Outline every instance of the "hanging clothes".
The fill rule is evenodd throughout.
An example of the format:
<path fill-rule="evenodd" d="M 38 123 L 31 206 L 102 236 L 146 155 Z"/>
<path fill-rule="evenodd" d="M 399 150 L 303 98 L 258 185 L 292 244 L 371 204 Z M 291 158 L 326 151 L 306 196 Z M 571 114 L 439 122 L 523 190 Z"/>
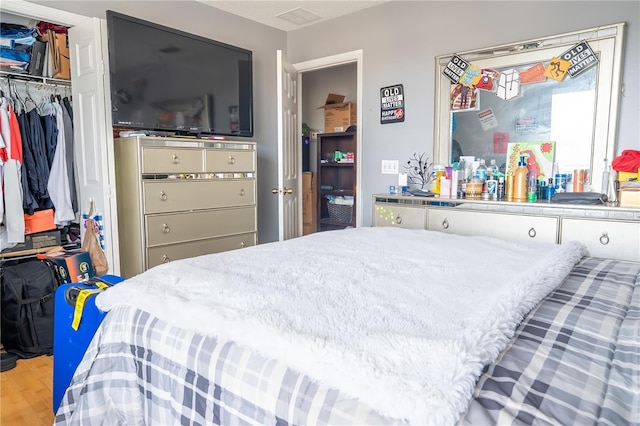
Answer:
<path fill-rule="evenodd" d="M 22 204 L 22 186 L 20 173 L 22 160 L 22 143 L 20 131 L 15 118 L 15 114 L 9 102 L 3 97 L 0 106 L 0 129 L 7 153 L 8 158 L 3 167 L 3 181 L 5 208 L 5 217 L 0 244 L 1 248 L 11 247 L 18 243 L 24 243 L 25 228 Z"/>
<path fill-rule="evenodd" d="M 75 214 L 72 207 L 67 169 L 66 154 L 66 143 L 64 133 L 63 113 L 62 108 L 58 102 L 54 102 L 56 124 L 58 129 L 56 146 L 54 158 L 48 181 L 47 189 L 55 208 L 54 215 L 54 224 L 64 226 L 75 219 Z"/>
<path fill-rule="evenodd" d="M 0 130 L 0 225 L 4 224 L 4 185 L 3 178 L 4 174 L 3 172 L 4 168 L 4 164 L 8 161 L 8 156 L 5 142 Z M 5 101 L 3 93 L 0 102 Z"/>
<path fill-rule="evenodd" d="M 31 133 L 29 129 L 29 124 L 26 112 L 22 111 L 17 116 L 22 140 L 23 152 L 23 188 L 25 195 L 23 202 L 23 209 L 32 215 L 34 210 L 39 208 L 38 199 L 37 195 L 41 190 L 41 183 L 39 178 L 40 174 L 37 172 L 36 157 L 32 151 L 31 137 Z M 25 205 L 25 201 L 33 201 Z M 27 192 L 30 195 L 26 196 Z"/>
<path fill-rule="evenodd" d="M 68 97 L 65 96 L 62 100 L 63 104 L 71 119 L 73 125 L 73 111 L 71 101 Z"/>
<path fill-rule="evenodd" d="M 75 181 L 75 172 L 74 149 L 74 140 L 72 118 L 72 114 L 69 113 L 63 102 L 62 108 L 64 128 L 64 135 L 66 146 L 66 160 L 70 194 L 72 208 L 75 213 L 79 212 L 77 196 L 77 191 Z"/>
<path fill-rule="evenodd" d="M 58 130 L 56 122 L 56 118 L 54 114 L 41 114 L 40 118 L 43 130 L 44 138 L 44 144 L 47 161 L 48 168 L 51 169 L 55 153 L 58 135 Z"/>
<path fill-rule="evenodd" d="M 32 180 L 32 169 L 29 170 L 29 180 L 30 188 L 41 209 L 52 208 L 53 204 L 50 198 L 47 187 L 49 178 L 49 170 L 48 163 L 45 151 L 45 139 L 41 121 L 37 110 L 34 108 L 29 111 L 20 115 L 24 116 L 23 121 L 26 125 L 25 131 L 29 133 L 29 148 L 35 161 L 35 176 Z M 35 178 L 35 187 L 31 186 Z"/>

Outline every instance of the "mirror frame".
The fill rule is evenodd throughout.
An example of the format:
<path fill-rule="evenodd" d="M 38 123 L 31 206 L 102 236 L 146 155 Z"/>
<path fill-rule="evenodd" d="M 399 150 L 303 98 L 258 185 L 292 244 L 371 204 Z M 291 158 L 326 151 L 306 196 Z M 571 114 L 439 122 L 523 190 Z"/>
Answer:
<path fill-rule="evenodd" d="M 592 191 L 599 192 L 602 187 L 602 175 L 615 156 L 620 96 L 622 88 L 621 78 L 625 22 L 584 30 L 523 41 L 486 48 L 435 56 L 435 104 L 433 158 L 435 164 L 451 164 L 451 129 L 450 92 L 451 81 L 443 75 L 443 71 L 454 54 L 460 56 L 471 64 L 481 68 L 503 69 L 529 63 L 547 61 L 582 41 L 586 41 L 599 58 L 597 77 L 596 100 L 591 149 L 590 179 Z"/>

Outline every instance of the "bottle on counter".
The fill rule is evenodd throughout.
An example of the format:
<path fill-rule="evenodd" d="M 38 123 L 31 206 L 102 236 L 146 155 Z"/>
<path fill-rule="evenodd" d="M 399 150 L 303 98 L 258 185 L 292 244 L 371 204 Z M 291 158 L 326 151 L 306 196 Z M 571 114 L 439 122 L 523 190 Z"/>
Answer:
<path fill-rule="evenodd" d="M 549 178 L 548 180 L 548 184 L 546 187 L 546 197 L 547 202 L 551 202 L 552 197 L 555 195 L 555 188 L 553 182 L 553 178 Z"/>
<path fill-rule="evenodd" d="M 498 173 L 497 199 L 500 200 L 504 200 L 506 197 L 506 186 L 505 177 L 502 173 Z"/>
<path fill-rule="evenodd" d="M 476 177 L 481 181 L 482 185 L 482 189 L 481 198 L 484 200 L 489 200 L 489 195 L 487 191 L 487 187 L 488 169 L 484 159 L 480 159 L 478 166 L 475 173 L 475 177 Z"/>
<path fill-rule="evenodd" d="M 529 171 L 527 179 L 528 182 L 527 187 L 527 201 L 530 202 L 536 202 L 537 198 L 537 192 L 538 190 L 537 179 L 534 171 Z"/>
<path fill-rule="evenodd" d="M 520 202 L 527 202 L 527 196 L 528 176 L 529 172 L 526 165 L 526 161 L 525 156 L 520 156 L 520 160 L 516 169 L 514 173 L 513 192 L 513 201 Z"/>
<path fill-rule="evenodd" d="M 499 200 L 498 199 L 498 180 L 496 175 L 492 174 L 490 174 L 487 179 L 486 182 L 487 195 L 487 199 L 495 201 Z"/>
<path fill-rule="evenodd" d="M 489 176 L 495 176 L 497 180 L 498 178 L 497 174 L 499 173 L 499 169 L 494 158 L 490 160 L 490 165 L 487 167 Z"/>
<path fill-rule="evenodd" d="M 506 189 L 506 201 L 510 201 L 508 202 L 514 201 L 514 175 L 510 174 L 506 176 L 506 181 L 505 185 Z"/>

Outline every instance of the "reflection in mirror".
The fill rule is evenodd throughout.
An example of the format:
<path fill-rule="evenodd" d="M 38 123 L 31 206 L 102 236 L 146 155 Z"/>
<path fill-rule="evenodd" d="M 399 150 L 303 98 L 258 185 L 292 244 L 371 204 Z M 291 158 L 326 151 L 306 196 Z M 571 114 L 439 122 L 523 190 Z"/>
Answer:
<path fill-rule="evenodd" d="M 511 68 L 521 72 L 540 64 L 545 68 L 554 57 L 559 57 L 578 43 L 586 42 L 597 57 L 597 65 L 572 78 L 567 75 L 561 82 L 549 78 L 537 83 L 521 84 L 515 97 L 499 96 L 493 91 L 481 90 L 466 93 L 466 99 L 443 73 L 454 53 L 436 57 L 436 94 L 434 140 L 434 164 L 451 164 L 461 155 L 484 159 L 487 165 L 493 160 L 504 169 L 507 162 L 507 144 L 518 142 L 554 142 L 555 154 L 554 161 L 561 173 L 582 169 L 588 170 L 587 187 L 594 191 L 601 191 L 603 173 L 614 157 L 616 141 L 618 104 L 621 86 L 622 48 L 625 23 L 620 23 L 591 29 L 454 54 L 481 70 L 497 70 L 505 75 Z"/>
<path fill-rule="evenodd" d="M 521 85 L 521 95 L 514 99 L 504 100 L 489 91 L 478 90 L 479 109 L 452 111 L 452 156 L 451 161 L 459 161 L 455 158 L 462 155 L 485 159 L 488 165 L 493 158 L 501 171 L 505 171 L 507 152 L 506 142 L 538 142 L 555 141 L 555 161 L 564 168 L 560 172 L 571 172 L 576 168 L 591 169 L 591 142 L 594 126 L 596 68 L 592 68 L 575 78 L 560 83 L 550 79 L 542 83 Z M 478 113 L 491 109 L 491 115 L 485 120 L 480 120 Z M 519 71 L 525 70 L 536 64 L 528 64 L 515 68 Z M 453 140 L 460 144 L 458 150 Z M 485 127 L 491 127 L 489 131 L 485 131 Z"/>

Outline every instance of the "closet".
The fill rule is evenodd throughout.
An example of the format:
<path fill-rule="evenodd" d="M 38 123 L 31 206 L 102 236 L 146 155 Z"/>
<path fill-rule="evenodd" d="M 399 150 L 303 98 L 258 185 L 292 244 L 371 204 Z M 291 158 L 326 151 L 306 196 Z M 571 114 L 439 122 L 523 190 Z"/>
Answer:
<path fill-rule="evenodd" d="M 2 7 L 2 22 L 8 16 L 14 16 L 62 25 L 68 28 L 71 74 L 69 87 L 57 87 L 58 92 L 67 90 L 73 100 L 73 127 L 75 175 L 78 211 L 88 213 L 90 202 L 94 201 L 95 211 L 103 217 L 104 249 L 109 265 L 109 273 L 119 274 L 119 248 L 117 230 L 117 220 L 114 189 L 115 185 L 115 177 L 112 130 L 106 101 L 105 90 L 109 83 L 103 54 L 106 50 L 106 29 L 104 20 L 79 15 L 27 2 L 15 0 L 5 0 Z M 25 83 L 30 88 L 36 88 L 38 83 Z M 49 86 L 48 81 L 41 81 L 42 86 Z M 50 90 L 56 91 L 55 84 Z M 25 85 L 17 81 L 18 86 Z M 83 235 L 85 230 L 80 226 Z"/>
<path fill-rule="evenodd" d="M 68 240 L 67 234 L 79 236 L 77 232 L 69 232 L 77 228 L 79 212 L 74 172 L 72 115 L 73 111 L 68 81 L 60 80 L 56 81 L 8 72 L 0 71 L 0 108 L 3 120 L 3 141 L 8 155 L 4 165 L 7 172 L 4 176 L 5 194 L 4 205 L 6 216 L 4 225 L 7 231 L 3 237 L 2 246 L 23 242 L 25 233 L 30 233 L 29 225 L 22 216 L 22 212 L 32 215 L 36 212 L 42 213 L 56 209 L 52 220 L 63 232 L 63 241 Z M 20 168 L 19 176 L 14 173 Z M 8 121 L 9 129 L 4 127 Z M 73 242 L 79 238 L 70 238 Z"/>

